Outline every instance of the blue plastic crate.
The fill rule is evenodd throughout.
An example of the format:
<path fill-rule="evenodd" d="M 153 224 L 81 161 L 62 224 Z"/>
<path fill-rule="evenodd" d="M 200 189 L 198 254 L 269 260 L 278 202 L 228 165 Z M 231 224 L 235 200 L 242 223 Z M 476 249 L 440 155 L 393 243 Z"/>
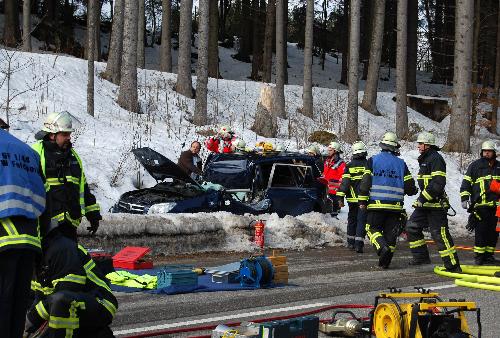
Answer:
<path fill-rule="evenodd" d="M 264 338 L 318 338 L 319 326 L 319 318 L 315 316 L 307 316 L 294 319 L 262 323 L 260 329 L 259 337 Z"/>
<path fill-rule="evenodd" d="M 198 275 L 192 271 L 193 266 L 183 265 L 169 265 L 171 266 L 166 266 L 157 272 L 157 289 L 165 288 L 172 286 L 198 286 Z"/>

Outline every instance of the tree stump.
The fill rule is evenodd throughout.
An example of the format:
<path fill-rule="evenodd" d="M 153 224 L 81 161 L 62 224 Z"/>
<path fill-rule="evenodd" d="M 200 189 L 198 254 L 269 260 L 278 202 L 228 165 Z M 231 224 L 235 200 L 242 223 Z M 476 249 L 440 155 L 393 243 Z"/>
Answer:
<path fill-rule="evenodd" d="M 275 91 L 275 87 L 268 85 L 263 85 L 261 88 L 259 101 L 257 105 L 257 109 L 254 123 L 251 129 L 253 131 L 257 134 L 266 137 L 272 138 L 276 137 L 278 129 L 277 122 L 277 117 L 273 114 Z"/>

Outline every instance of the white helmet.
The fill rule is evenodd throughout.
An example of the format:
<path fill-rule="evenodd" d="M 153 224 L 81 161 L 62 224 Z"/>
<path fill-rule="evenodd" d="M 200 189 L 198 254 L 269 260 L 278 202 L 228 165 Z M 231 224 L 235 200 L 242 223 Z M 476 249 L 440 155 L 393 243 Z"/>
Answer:
<path fill-rule="evenodd" d="M 246 147 L 246 142 L 244 140 L 240 139 L 234 139 L 231 144 L 236 148 L 234 149 L 241 151 L 245 151 Z"/>
<path fill-rule="evenodd" d="M 367 149 L 365 144 L 362 141 L 358 141 L 352 144 L 352 154 L 358 154 L 367 153 Z"/>
<path fill-rule="evenodd" d="M 53 112 L 48 114 L 41 130 L 47 133 L 69 132 L 73 132 L 74 130 L 72 126 L 72 118 L 70 114 L 66 111 L 60 112 Z"/>
<path fill-rule="evenodd" d="M 314 156 L 319 155 L 320 155 L 320 150 L 318 146 L 313 144 L 314 145 L 310 145 L 306 150 L 307 153 L 310 153 L 316 155 Z"/>
<path fill-rule="evenodd" d="M 220 127 L 218 134 L 224 137 L 228 136 L 233 132 L 230 126 L 226 125 L 224 125 Z"/>
<path fill-rule="evenodd" d="M 432 146 L 436 146 L 436 141 L 435 137 L 432 133 L 424 131 L 419 134 L 416 141 L 417 143 L 421 143 Z"/>
<path fill-rule="evenodd" d="M 496 146 L 494 142 L 490 140 L 486 140 L 488 141 L 484 141 L 481 146 L 481 151 L 486 150 L 491 150 L 495 152 L 496 152 Z"/>
<path fill-rule="evenodd" d="M 388 146 L 395 147 L 399 148 L 400 146 L 397 136 L 394 132 L 386 132 L 383 136 L 383 137 L 380 143 L 384 144 Z"/>
<path fill-rule="evenodd" d="M 337 141 L 332 141 L 328 146 L 328 147 L 333 149 L 337 151 L 338 153 L 342 153 L 342 151 L 340 143 L 336 142 Z"/>

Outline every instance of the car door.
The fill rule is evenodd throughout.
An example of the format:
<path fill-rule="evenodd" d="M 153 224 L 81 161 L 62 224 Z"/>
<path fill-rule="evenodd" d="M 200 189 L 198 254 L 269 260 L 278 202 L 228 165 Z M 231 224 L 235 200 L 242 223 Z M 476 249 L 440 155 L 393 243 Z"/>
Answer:
<path fill-rule="evenodd" d="M 294 216 L 313 211 L 318 207 L 319 199 L 318 192 L 314 184 L 314 180 L 311 167 L 306 165 L 289 164 L 281 163 L 274 163 L 270 175 L 266 193 L 266 197 L 271 200 L 271 212 L 276 212 L 281 218 L 285 215 L 290 215 Z"/>

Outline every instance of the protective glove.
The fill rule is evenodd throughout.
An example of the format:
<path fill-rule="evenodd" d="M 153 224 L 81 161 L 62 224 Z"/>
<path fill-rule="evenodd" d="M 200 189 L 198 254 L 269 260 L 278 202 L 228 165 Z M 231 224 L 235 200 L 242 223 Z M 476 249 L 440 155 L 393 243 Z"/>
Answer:
<path fill-rule="evenodd" d="M 340 209 L 341 208 L 344 207 L 344 203 L 343 199 L 339 199 L 338 201 L 338 205 Z"/>
<path fill-rule="evenodd" d="M 99 227 L 99 220 L 92 220 L 88 222 L 90 222 L 90 226 L 87 227 L 87 229 L 91 235 L 94 235 L 97 231 Z"/>
<path fill-rule="evenodd" d="M 412 205 L 413 208 L 419 208 L 423 207 L 423 204 L 421 200 L 419 199 L 418 199 L 414 201 Z"/>
<path fill-rule="evenodd" d="M 466 210 L 468 209 L 470 205 L 469 200 L 465 200 L 461 202 L 461 204 L 462 208 Z"/>
<path fill-rule="evenodd" d="M 474 232 L 475 229 L 479 220 L 477 215 L 475 212 L 471 212 L 468 218 L 468 221 L 465 227 L 467 231 L 472 232 Z"/>

